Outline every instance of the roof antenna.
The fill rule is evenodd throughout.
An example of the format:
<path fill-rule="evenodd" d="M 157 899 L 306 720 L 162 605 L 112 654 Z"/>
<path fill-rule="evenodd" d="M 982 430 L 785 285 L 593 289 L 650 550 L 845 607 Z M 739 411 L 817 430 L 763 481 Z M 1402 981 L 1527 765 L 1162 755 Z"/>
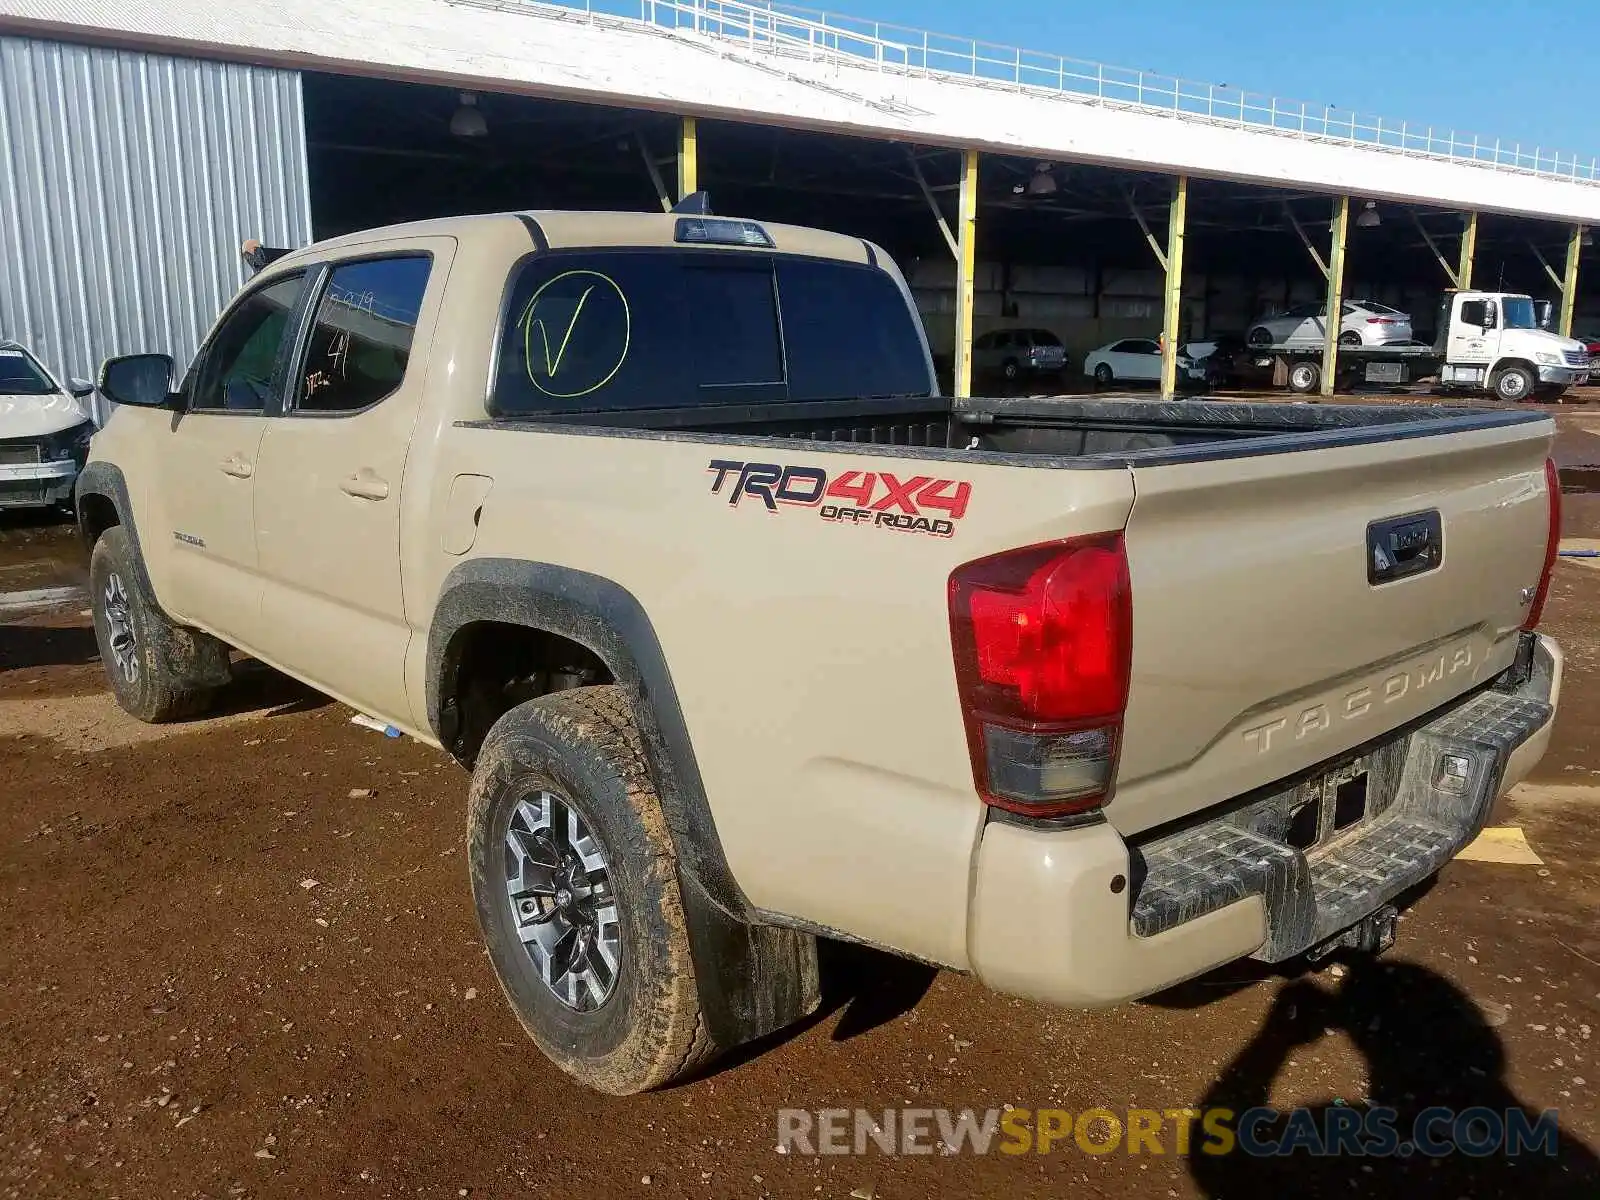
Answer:
<path fill-rule="evenodd" d="M 671 212 L 677 214 L 707 216 L 712 214 L 709 193 L 703 190 L 699 190 L 687 195 L 671 208 Z"/>

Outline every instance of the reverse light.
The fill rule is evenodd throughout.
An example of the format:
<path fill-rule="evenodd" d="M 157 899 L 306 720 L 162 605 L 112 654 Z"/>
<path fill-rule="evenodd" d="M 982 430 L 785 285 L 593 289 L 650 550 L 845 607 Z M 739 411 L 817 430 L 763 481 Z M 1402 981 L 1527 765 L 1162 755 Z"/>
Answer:
<path fill-rule="evenodd" d="M 949 581 L 950 614 L 957 680 L 976 788 L 987 803 L 1011 812 L 1057 817 L 1103 806 L 1112 785 L 1128 692 L 1131 651 L 1131 594 L 1123 536 L 1116 532 L 1035 546 L 971 562 L 954 570 Z"/>
<path fill-rule="evenodd" d="M 1549 509 L 1546 550 L 1541 574 L 1522 629 L 1530 632 L 1536 629 L 1541 619 L 1559 549 L 1561 522 L 1561 495 L 1559 473 L 1553 459 L 1546 458 L 1545 475 Z"/>

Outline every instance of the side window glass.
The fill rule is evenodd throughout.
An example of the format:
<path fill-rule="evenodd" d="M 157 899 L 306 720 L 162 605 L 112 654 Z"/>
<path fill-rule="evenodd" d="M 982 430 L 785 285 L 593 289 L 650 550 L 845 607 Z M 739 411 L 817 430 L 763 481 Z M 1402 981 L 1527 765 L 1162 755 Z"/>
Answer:
<path fill-rule="evenodd" d="M 352 412 L 367 408 L 393 393 L 402 384 L 431 267 L 431 259 L 425 255 L 410 255 L 346 263 L 333 268 L 318 304 L 295 408 L 304 412 Z"/>
<path fill-rule="evenodd" d="M 258 413 L 264 409 L 272 391 L 272 383 L 279 350 L 304 283 L 303 273 L 281 279 L 247 296 L 231 311 L 210 341 L 199 364 L 189 402 L 190 409 L 201 410 Z"/>

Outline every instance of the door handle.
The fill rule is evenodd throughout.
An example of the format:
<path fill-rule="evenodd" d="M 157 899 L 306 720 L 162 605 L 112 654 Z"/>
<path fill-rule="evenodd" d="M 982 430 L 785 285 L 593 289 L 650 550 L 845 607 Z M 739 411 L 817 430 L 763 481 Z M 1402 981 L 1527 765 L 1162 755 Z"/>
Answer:
<path fill-rule="evenodd" d="M 226 474 L 234 478 L 247 479 L 253 475 L 253 465 L 238 454 L 234 453 L 223 459 L 219 465 L 221 470 Z"/>
<path fill-rule="evenodd" d="M 346 494 L 359 498 L 376 501 L 385 500 L 389 494 L 389 484 L 369 468 L 363 468 L 342 481 L 340 487 Z"/>

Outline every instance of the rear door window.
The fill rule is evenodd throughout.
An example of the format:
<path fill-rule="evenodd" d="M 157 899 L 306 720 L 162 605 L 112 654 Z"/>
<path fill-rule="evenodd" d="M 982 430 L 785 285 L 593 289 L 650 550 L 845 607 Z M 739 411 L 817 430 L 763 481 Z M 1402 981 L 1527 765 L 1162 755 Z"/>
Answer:
<path fill-rule="evenodd" d="M 295 409 L 301 413 L 353 413 L 377 403 L 396 390 L 403 381 L 431 267 L 431 257 L 424 255 L 402 255 L 336 264 L 319 299 Z"/>

